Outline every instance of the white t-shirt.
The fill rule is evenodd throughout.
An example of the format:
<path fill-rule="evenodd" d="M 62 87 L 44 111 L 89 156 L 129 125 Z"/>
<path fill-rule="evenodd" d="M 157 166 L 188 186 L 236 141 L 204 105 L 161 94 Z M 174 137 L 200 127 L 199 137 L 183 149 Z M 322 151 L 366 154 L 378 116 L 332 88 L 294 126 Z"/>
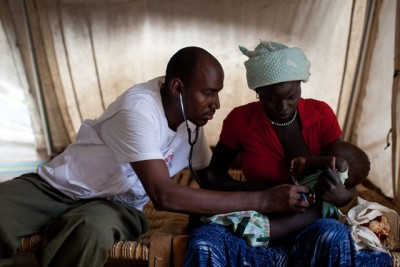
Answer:
<path fill-rule="evenodd" d="M 78 131 L 76 142 L 68 146 L 64 152 L 53 159 L 46 165 L 38 167 L 37 173 L 46 181 L 54 187 L 73 199 L 105 198 L 127 204 L 141 210 L 149 199 L 140 181 L 130 165 L 131 162 L 153 159 L 164 159 L 171 177 L 188 166 L 188 159 L 190 148 L 188 141 L 188 135 L 185 122 L 181 124 L 175 132 L 170 129 L 164 113 L 160 92 L 160 86 L 164 81 L 164 77 L 159 77 L 145 83 L 139 84 L 129 89 L 115 100 L 97 120 L 85 120 Z M 208 166 L 211 156 L 211 151 L 202 128 L 200 126 L 198 140 L 194 147 L 192 163 L 194 169 L 200 169 Z M 190 128 L 194 130 L 195 126 L 189 121 Z"/>

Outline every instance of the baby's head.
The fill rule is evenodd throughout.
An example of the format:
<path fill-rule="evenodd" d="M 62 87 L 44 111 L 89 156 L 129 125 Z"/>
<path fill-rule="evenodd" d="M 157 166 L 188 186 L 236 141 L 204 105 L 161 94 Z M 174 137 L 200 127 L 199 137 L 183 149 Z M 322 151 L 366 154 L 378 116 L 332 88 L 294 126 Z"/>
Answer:
<path fill-rule="evenodd" d="M 370 169 L 370 161 L 368 155 L 360 148 L 348 142 L 342 141 L 338 141 L 340 142 L 335 142 L 326 147 L 322 153 L 324 155 L 335 156 L 343 159 L 347 161 L 348 167 L 348 179 L 346 182 L 346 186 L 354 187 L 368 176 Z"/>

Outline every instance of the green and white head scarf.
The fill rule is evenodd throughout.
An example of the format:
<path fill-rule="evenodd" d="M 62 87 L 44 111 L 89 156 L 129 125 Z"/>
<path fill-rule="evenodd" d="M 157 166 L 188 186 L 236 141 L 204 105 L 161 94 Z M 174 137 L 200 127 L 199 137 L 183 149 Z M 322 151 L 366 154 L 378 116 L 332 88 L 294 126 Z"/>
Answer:
<path fill-rule="evenodd" d="M 247 83 L 250 89 L 255 89 L 260 87 L 282 82 L 293 81 L 299 81 L 308 82 L 310 75 L 310 62 L 301 49 L 296 47 L 290 48 L 282 44 L 274 42 L 269 42 L 261 41 L 253 52 L 242 46 L 239 46 L 240 51 L 249 58 L 244 64 L 246 68 Z"/>

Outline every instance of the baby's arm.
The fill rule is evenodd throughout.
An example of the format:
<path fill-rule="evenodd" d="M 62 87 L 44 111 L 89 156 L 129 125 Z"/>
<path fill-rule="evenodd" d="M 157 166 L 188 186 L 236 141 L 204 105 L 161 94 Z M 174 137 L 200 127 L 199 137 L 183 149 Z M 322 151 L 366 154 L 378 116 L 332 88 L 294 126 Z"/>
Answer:
<path fill-rule="evenodd" d="M 304 173 L 305 171 L 310 170 L 325 169 L 327 166 L 336 172 L 343 173 L 348 170 L 348 165 L 346 160 L 342 158 L 333 156 L 313 156 L 309 157 L 296 157 L 291 161 L 290 172 L 295 175 L 298 176 Z"/>

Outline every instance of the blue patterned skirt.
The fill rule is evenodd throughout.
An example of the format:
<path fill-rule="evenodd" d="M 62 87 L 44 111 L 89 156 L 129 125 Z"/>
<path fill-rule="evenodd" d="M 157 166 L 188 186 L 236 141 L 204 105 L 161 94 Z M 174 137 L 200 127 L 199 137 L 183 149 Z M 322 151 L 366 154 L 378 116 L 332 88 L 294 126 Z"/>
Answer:
<path fill-rule="evenodd" d="M 365 250 L 361 251 L 356 250 L 348 227 L 334 219 L 319 219 L 300 232 L 294 239 L 291 245 L 279 247 L 250 247 L 246 242 L 246 240 L 236 235 L 228 229 L 223 226 L 216 224 L 207 224 L 194 229 L 191 233 L 185 259 L 185 267 L 204 266 L 223 267 L 250 266 L 262 267 L 277 266 L 338 267 L 336 266 L 345 267 L 393 267 L 393 261 L 390 255 L 382 252 Z"/>

